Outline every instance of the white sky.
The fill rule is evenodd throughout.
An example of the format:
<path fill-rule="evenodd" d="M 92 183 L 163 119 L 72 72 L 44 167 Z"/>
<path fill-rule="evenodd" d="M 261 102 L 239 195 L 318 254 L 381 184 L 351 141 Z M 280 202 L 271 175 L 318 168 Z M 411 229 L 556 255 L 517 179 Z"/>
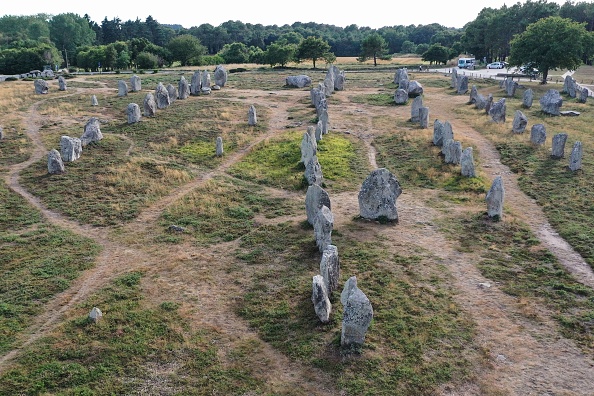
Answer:
<path fill-rule="evenodd" d="M 206 23 L 216 26 L 230 20 L 238 20 L 245 23 L 269 25 L 282 25 L 297 22 L 313 22 L 345 27 L 352 24 L 362 27 L 380 28 L 385 26 L 402 25 L 424 25 L 432 23 L 438 23 L 447 27 L 460 28 L 474 19 L 484 7 L 499 8 L 504 4 L 511 6 L 519 0 L 415 0 L 403 2 L 384 0 L 380 2 L 361 3 L 356 7 L 349 6 L 350 1 L 302 0 L 296 2 L 251 0 L 233 0 L 209 2 L 192 2 L 176 0 L 155 0 L 141 1 L 119 0 L 65 1 L 29 0 L 25 6 L 18 1 L 4 0 L 0 10 L 1 15 L 31 15 L 39 13 L 56 14 L 71 12 L 82 16 L 86 13 L 98 24 L 106 17 L 110 20 L 118 16 L 122 21 L 139 19 L 143 22 L 149 14 L 161 24 L 180 24 L 186 28 Z M 548 0 L 562 5 L 566 0 Z"/>

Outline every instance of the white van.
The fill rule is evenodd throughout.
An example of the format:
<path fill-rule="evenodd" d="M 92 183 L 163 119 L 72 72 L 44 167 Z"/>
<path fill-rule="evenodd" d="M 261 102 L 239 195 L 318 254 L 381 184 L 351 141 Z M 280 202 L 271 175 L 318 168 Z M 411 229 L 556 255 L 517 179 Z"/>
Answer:
<path fill-rule="evenodd" d="M 459 58 L 458 63 L 458 67 L 461 69 L 465 69 L 463 68 L 470 69 L 474 69 L 475 65 L 475 58 Z"/>

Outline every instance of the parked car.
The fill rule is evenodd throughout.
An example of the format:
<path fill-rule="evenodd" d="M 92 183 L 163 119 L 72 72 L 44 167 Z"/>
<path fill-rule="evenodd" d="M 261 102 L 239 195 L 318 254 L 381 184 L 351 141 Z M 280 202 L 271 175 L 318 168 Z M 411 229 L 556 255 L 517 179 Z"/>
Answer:
<path fill-rule="evenodd" d="M 508 63 L 504 62 L 494 62 L 492 63 L 487 64 L 487 69 L 502 69 L 506 67 Z"/>

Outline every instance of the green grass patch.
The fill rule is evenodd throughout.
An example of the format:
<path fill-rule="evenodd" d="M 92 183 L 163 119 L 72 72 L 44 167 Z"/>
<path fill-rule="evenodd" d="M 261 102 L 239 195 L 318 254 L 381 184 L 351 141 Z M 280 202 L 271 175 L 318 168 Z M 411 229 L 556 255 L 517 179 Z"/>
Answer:
<path fill-rule="evenodd" d="M 12 233 L 41 222 L 42 218 L 40 213 L 19 195 L 8 188 L 3 180 L 0 180 L 0 232 L 5 232 Z"/>
<path fill-rule="evenodd" d="M 371 105 L 378 106 L 396 106 L 394 99 L 394 94 L 387 92 L 381 92 L 381 93 L 361 95 L 354 95 L 349 98 L 351 102 Z"/>

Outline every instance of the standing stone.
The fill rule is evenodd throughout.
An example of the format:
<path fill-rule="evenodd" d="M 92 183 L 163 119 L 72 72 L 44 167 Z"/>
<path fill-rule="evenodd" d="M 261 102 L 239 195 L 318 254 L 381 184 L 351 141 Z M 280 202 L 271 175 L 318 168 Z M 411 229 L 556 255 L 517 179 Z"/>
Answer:
<path fill-rule="evenodd" d="M 564 157 L 564 154 L 565 146 L 568 136 L 568 134 L 564 133 L 558 133 L 560 134 L 555 134 L 552 139 L 552 152 L 551 157 L 556 159 L 560 159 Z"/>
<path fill-rule="evenodd" d="M 157 105 L 153 94 L 149 92 L 149 93 L 146 94 L 143 102 L 144 116 L 149 117 L 154 117 L 156 114 L 157 109 Z"/>
<path fill-rule="evenodd" d="M 67 84 L 65 79 L 63 76 L 59 76 L 58 78 L 59 90 L 62 91 L 66 91 L 67 89 Z"/>
<path fill-rule="evenodd" d="M 93 307 L 89 314 L 88 318 L 90 322 L 97 323 L 102 317 L 103 316 L 102 312 L 99 308 L 95 307 Z"/>
<path fill-rule="evenodd" d="M 322 138 L 324 129 L 323 121 L 318 121 L 316 125 L 315 132 L 315 136 L 316 142 L 318 142 L 323 139 Z"/>
<path fill-rule="evenodd" d="M 201 72 L 199 71 L 195 71 L 193 75 L 192 74 L 190 89 L 190 94 L 196 96 L 200 95 L 201 85 Z"/>
<path fill-rule="evenodd" d="M 310 94 L 311 102 L 317 112 L 317 110 L 321 100 L 322 100 L 323 94 L 319 87 L 315 87 L 310 90 Z"/>
<path fill-rule="evenodd" d="M 328 323 L 331 311 L 331 305 L 330 301 L 328 297 L 328 292 L 324 283 L 324 279 L 321 275 L 317 275 L 313 277 L 312 284 L 312 301 L 314 308 L 316 314 L 322 323 Z"/>
<path fill-rule="evenodd" d="M 184 76 L 181 76 L 181 77 L 178 83 L 178 95 L 179 99 L 186 99 L 189 97 L 190 93 L 190 88 L 188 83 Z"/>
<path fill-rule="evenodd" d="M 82 146 L 81 139 L 77 138 L 73 138 L 68 136 L 61 136 L 60 143 L 60 152 L 62 160 L 68 162 L 72 162 L 81 157 L 82 150 Z"/>
<path fill-rule="evenodd" d="M 331 235 L 333 228 L 334 219 L 333 215 L 331 211 L 328 207 L 324 206 L 318 211 L 316 218 L 314 222 L 314 232 L 316 243 L 318 247 L 320 252 L 322 252 L 327 249 L 328 246 L 332 244 Z"/>
<path fill-rule="evenodd" d="M 206 70 L 205 69 L 202 73 L 201 84 L 201 94 L 205 94 L 207 95 L 211 93 L 211 80 L 210 73 Z"/>
<path fill-rule="evenodd" d="M 530 139 L 532 144 L 538 145 L 542 145 L 545 143 L 546 139 L 546 129 L 544 124 L 536 124 L 532 126 L 531 131 Z"/>
<path fill-rule="evenodd" d="M 34 81 L 34 85 L 36 94 L 47 94 L 49 89 L 49 85 L 48 85 L 47 81 L 46 81 L 42 79 L 38 79 Z"/>
<path fill-rule="evenodd" d="M 372 171 L 363 183 L 360 191 L 358 195 L 358 199 L 360 211 L 360 217 L 368 219 L 377 219 L 384 218 L 390 221 L 398 221 L 398 216 L 396 204 L 396 200 L 402 192 L 399 182 L 394 175 L 385 168 L 380 168 Z"/>
<path fill-rule="evenodd" d="M 223 141 L 221 136 L 220 136 L 216 138 L 216 155 L 217 157 L 221 157 L 223 154 Z"/>
<path fill-rule="evenodd" d="M 580 141 L 576 141 L 572 149 L 572 150 L 569 163 L 569 169 L 572 171 L 576 171 L 582 168 L 582 157 L 583 153 L 582 144 Z"/>
<path fill-rule="evenodd" d="M 462 76 L 458 76 L 457 79 L 457 83 L 456 87 L 457 91 L 457 94 L 465 94 L 468 90 L 468 77 L 464 75 Z"/>
<path fill-rule="evenodd" d="M 506 117 L 506 100 L 505 98 L 501 98 L 500 100 L 494 103 L 491 107 L 489 111 L 489 114 L 494 122 L 499 123 L 505 123 Z"/>
<path fill-rule="evenodd" d="M 409 98 L 410 97 L 417 97 L 423 94 L 423 87 L 418 81 L 414 80 L 409 82 L 407 90 Z"/>
<path fill-rule="evenodd" d="M 60 174 L 65 172 L 65 168 L 59 152 L 53 148 L 48 154 L 48 160 L 47 165 L 49 174 Z"/>
<path fill-rule="evenodd" d="M 443 139 L 444 125 L 440 120 L 436 119 L 434 122 L 433 143 L 436 146 L 441 147 L 443 144 Z"/>
<path fill-rule="evenodd" d="M 578 102 L 581 103 L 586 103 L 587 99 L 589 95 L 589 91 L 588 88 L 584 87 L 580 87 L 579 89 Z"/>
<path fill-rule="evenodd" d="M 171 84 L 168 84 L 166 87 L 167 92 L 169 97 L 170 103 L 171 104 L 177 100 L 178 96 L 177 88 Z"/>
<path fill-rule="evenodd" d="M 574 79 L 574 78 L 569 75 L 567 75 L 564 80 L 563 92 L 567 93 L 570 97 L 575 98 L 576 96 L 576 83 Z"/>
<path fill-rule="evenodd" d="M 319 121 L 321 124 L 321 134 L 324 135 L 328 133 L 328 114 L 327 109 L 323 109 L 320 113 L 319 117 Z"/>
<path fill-rule="evenodd" d="M 103 137 L 103 136 L 100 130 L 100 123 L 98 119 L 92 116 L 85 125 L 83 134 L 80 138 L 83 147 L 91 143 L 100 141 Z"/>
<path fill-rule="evenodd" d="M 318 160 L 317 156 L 313 156 L 306 164 L 305 162 L 305 167 L 304 176 L 309 185 L 317 184 L 322 186 L 323 182 L 323 176 L 321 166 Z"/>
<path fill-rule="evenodd" d="M 475 174 L 475 170 L 473 158 L 473 151 L 472 147 L 468 147 L 462 152 L 460 161 L 461 167 L 461 175 L 467 177 L 471 178 L 476 176 Z"/>
<path fill-rule="evenodd" d="M 249 109 L 248 110 L 248 125 L 251 126 L 255 126 L 257 123 L 257 117 L 256 108 L 253 106 L 255 105 L 250 105 Z"/>
<path fill-rule="evenodd" d="M 422 96 L 417 96 L 413 101 L 412 105 L 411 106 L 411 122 L 416 123 L 418 123 L 420 119 L 419 116 L 419 110 L 422 106 L 423 108 L 423 103 Z"/>
<path fill-rule="evenodd" d="M 517 110 L 515 114 L 514 119 L 512 125 L 512 132 L 520 134 L 525 132 L 525 129 L 527 125 L 528 121 L 527 117 L 519 110 Z"/>
<path fill-rule="evenodd" d="M 133 92 L 137 92 L 142 90 L 141 84 L 141 80 L 139 76 L 135 75 L 133 75 L 130 79 L 131 91 Z"/>
<path fill-rule="evenodd" d="M 407 104 L 409 97 L 407 91 L 401 88 L 397 89 L 394 95 L 394 100 L 397 105 Z"/>
<path fill-rule="evenodd" d="M 312 126 L 308 126 L 308 131 L 304 133 L 303 138 L 301 144 L 301 158 L 300 163 L 307 164 L 317 153 L 317 144 L 315 138 L 311 136 L 314 134 L 314 129 Z"/>
<path fill-rule="evenodd" d="M 215 85 L 219 86 L 220 88 L 224 87 L 227 81 L 227 72 L 223 65 L 217 65 L 214 72 L 214 77 Z"/>
<path fill-rule="evenodd" d="M 343 91 L 346 79 L 345 73 L 344 71 L 340 71 L 338 75 L 335 78 L 335 90 L 338 91 Z"/>
<path fill-rule="evenodd" d="M 346 348 L 353 347 L 359 347 L 363 345 L 366 333 L 373 317 L 373 308 L 367 296 L 356 286 L 349 285 L 351 288 L 345 300 L 344 305 L 343 319 L 341 335 L 341 346 Z M 344 286 L 346 290 L 347 285 Z"/>
<path fill-rule="evenodd" d="M 497 176 L 494 180 L 491 187 L 487 193 L 486 197 L 487 207 L 488 216 L 495 220 L 500 220 L 502 217 L 504 198 L 505 193 L 503 183 L 501 176 Z"/>
<path fill-rule="evenodd" d="M 506 95 L 509 97 L 513 97 L 518 86 L 518 82 L 514 81 L 512 77 L 508 77 L 505 81 L 505 85 Z"/>
<path fill-rule="evenodd" d="M 469 104 L 474 104 L 477 102 L 478 92 L 476 85 L 472 85 L 472 86 L 469 97 Z"/>
<path fill-rule="evenodd" d="M 541 109 L 544 113 L 557 116 L 560 115 L 560 109 L 562 105 L 563 101 L 562 97 L 557 90 L 553 89 L 549 89 L 545 95 L 541 97 L 539 101 Z"/>
<path fill-rule="evenodd" d="M 96 97 L 96 95 L 92 95 L 91 98 L 91 105 L 94 106 L 98 106 L 98 101 Z"/>
<path fill-rule="evenodd" d="M 443 125 L 443 130 L 440 144 L 437 145 L 442 148 L 441 153 L 445 155 L 445 143 L 449 140 L 453 140 L 454 138 L 453 130 L 451 124 L 447 120 Z"/>
<path fill-rule="evenodd" d="M 345 305 L 350 295 L 357 287 L 357 280 L 356 276 L 351 276 L 345 283 L 342 290 L 340 300 L 342 305 Z"/>
<path fill-rule="evenodd" d="M 452 69 L 450 86 L 452 87 L 450 88 L 457 88 L 458 80 L 457 69 Z"/>
<path fill-rule="evenodd" d="M 524 91 L 523 98 L 522 106 L 525 108 L 531 108 L 533 103 L 533 92 L 531 88 L 530 88 Z"/>
<path fill-rule="evenodd" d="M 121 80 L 119 80 L 118 83 L 118 96 L 120 97 L 127 96 L 128 92 L 129 92 L 128 87 L 125 81 Z"/>
<path fill-rule="evenodd" d="M 479 93 L 475 98 L 475 108 L 479 110 L 484 110 L 487 104 L 487 98 L 483 95 Z"/>
<path fill-rule="evenodd" d="M 485 110 L 486 114 L 489 114 L 491 108 L 493 104 L 493 98 L 492 94 L 489 94 L 487 98 L 487 101 L 485 105 Z"/>
<path fill-rule="evenodd" d="M 394 84 L 396 84 L 398 88 L 407 90 L 408 88 L 408 83 L 409 79 L 408 75 L 407 70 L 406 68 L 399 68 L 401 69 L 397 69 L 395 75 L 394 80 Z"/>
<path fill-rule="evenodd" d="M 130 125 L 131 124 L 139 122 L 141 118 L 141 114 L 139 106 L 135 103 L 130 103 L 127 107 L 127 121 Z"/>
<path fill-rule="evenodd" d="M 291 87 L 302 88 L 306 87 L 311 86 L 312 81 L 310 76 L 305 75 L 298 75 L 294 76 L 290 76 L 286 77 L 285 83 L 286 85 Z"/>
<path fill-rule="evenodd" d="M 171 103 L 169 95 L 169 93 L 165 87 L 161 82 L 159 82 L 155 90 L 155 99 L 157 104 L 157 108 L 160 109 L 164 109 L 168 107 Z"/>
<path fill-rule="evenodd" d="M 444 149 L 445 153 L 444 162 L 450 164 L 459 164 L 461 160 L 462 150 L 461 142 L 450 139 L 444 143 Z"/>
<path fill-rule="evenodd" d="M 427 107 L 420 107 L 419 110 L 419 120 L 420 128 L 423 129 L 427 129 L 428 127 L 429 112 L 429 108 Z"/>
<path fill-rule="evenodd" d="M 305 200 L 307 220 L 309 224 L 313 225 L 317 216 L 317 212 L 324 206 L 325 206 L 331 209 L 331 202 L 328 194 L 319 184 L 313 184 L 308 187 Z"/>
<path fill-rule="evenodd" d="M 329 295 L 334 291 L 338 289 L 339 284 L 339 280 L 340 266 L 337 247 L 333 245 L 328 245 L 326 249 L 323 251 L 322 258 L 320 264 L 320 274 L 322 275 L 326 289 Z"/>

